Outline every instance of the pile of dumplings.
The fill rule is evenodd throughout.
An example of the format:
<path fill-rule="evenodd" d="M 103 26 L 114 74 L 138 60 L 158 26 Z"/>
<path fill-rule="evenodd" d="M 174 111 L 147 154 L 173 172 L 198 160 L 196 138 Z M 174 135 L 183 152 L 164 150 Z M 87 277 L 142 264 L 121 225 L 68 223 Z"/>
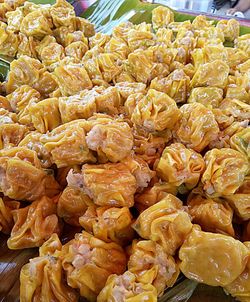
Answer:
<path fill-rule="evenodd" d="M 20 302 L 74 302 L 83 296 L 87 301 L 110 302 L 154 302 L 175 284 L 181 273 L 190 279 L 213 286 L 222 286 L 226 293 L 243 302 L 250 302 L 250 34 L 239 36 L 240 28 L 236 20 L 222 20 L 216 24 L 199 15 L 193 21 L 175 22 L 173 12 L 167 8 L 159 6 L 152 11 L 152 24 L 141 23 L 137 25 L 127 22 L 115 27 L 111 35 L 95 32 L 94 27 L 89 21 L 76 16 L 73 7 L 64 0 L 59 0 L 53 5 L 39 5 L 28 2 L 4 0 L 0 8 L 0 54 L 14 58 L 6 81 L 0 84 L 0 232 L 9 235 L 7 242 L 9 249 L 39 248 L 39 255 L 23 267 L 20 274 Z M 67 224 L 82 230 L 70 241 L 64 244 L 60 241 L 64 228 Z"/>

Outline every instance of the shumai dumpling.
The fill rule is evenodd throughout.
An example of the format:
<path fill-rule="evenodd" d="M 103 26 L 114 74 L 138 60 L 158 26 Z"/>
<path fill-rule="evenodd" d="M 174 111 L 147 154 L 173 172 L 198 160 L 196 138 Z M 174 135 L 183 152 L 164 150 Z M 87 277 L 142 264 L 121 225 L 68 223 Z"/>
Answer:
<path fill-rule="evenodd" d="M 170 47 L 174 38 L 173 31 L 171 29 L 162 27 L 160 28 L 156 31 L 156 34 L 157 42 L 162 43 L 166 44 L 165 45 Z"/>
<path fill-rule="evenodd" d="M 28 128 L 26 126 L 18 124 L 19 123 L 7 123 L 5 124 L 1 124 L 0 127 L 0 149 L 8 148 L 12 147 L 16 147 L 28 132 Z"/>
<path fill-rule="evenodd" d="M 223 88 L 227 85 L 227 83 L 229 72 L 229 67 L 224 61 L 220 60 L 215 60 L 215 61 L 208 63 L 199 66 L 195 74 L 190 83 L 191 87 L 214 86 L 214 87 Z"/>
<path fill-rule="evenodd" d="M 207 45 L 220 45 L 225 42 L 224 34 L 222 30 L 222 29 L 212 26 L 203 30 L 196 30 L 195 33 L 196 38 L 197 36 L 196 47 L 202 48 Z"/>
<path fill-rule="evenodd" d="M 10 11 L 6 13 L 7 21 L 6 23 L 8 24 L 8 29 L 13 32 L 19 32 L 20 28 L 20 25 L 23 19 L 24 15 L 24 10 L 20 9 L 21 8 L 17 8 L 13 11 Z"/>
<path fill-rule="evenodd" d="M 86 119 L 92 116 L 97 110 L 96 102 L 96 98 L 98 94 L 95 90 L 91 89 L 93 90 L 84 90 L 79 94 L 66 97 L 60 97 L 59 100 L 59 109 L 63 123 L 65 123 L 78 119 Z"/>
<path fill-rule="evenodd" d="M 241 219 L 241 220 L 246 221 L 250 219 L 250 176 L 247 176 L 242 184 L 239 188 L 234 194 L 230 195 L 224 196 L 224 198 L 230 205 L 234 210 L 236 215 Z"/>
<path fill-rule="evenodd" d="M 34 88 L 33 86 L 39 81 L 39 77 L 41 73 L 45 71 L 44 67 L 38 60 L 31 58 L 27 56 L 23 56 L 18 59 L 11 62 L 10 68 L 10 72 L 8 76 L 8 81 L 6 87 L 7 93 L 11 93 L 12 92 L 17 88 L 23 85 L 28 85 Z"/>
<path fill-rule="evenodd" d="M 92 199 L 93 199 L 94 203 L 100 206 L 114 206 L 121 207 L 125 206 L 129 207 L 133 206 L 134 202 L 134 195 L 136 191 L 137 187 L 136 179 L 126 165 L 122 163 L 106 163 L 108 164 L 91 165 L 87 164 L 83 165 L 81 174 L 74 174 L 71 170 L 67 178 L 69 186 L 80 188 Z"/>
<path fill-rule="evenodd" d="M 168 8 L 163 6 L 159 6 L 153 10 L 152 13 L 152 21 L 153 27 L 156 31 L 159 28 L 163 27 L 163 28 L 168 26 L 169 24 L 170 23 L 174 21 L 174 13 Z"/>
<path fill-rule="evenodd" d="M 0 125 L 11 124 L 15 123 L 19 120 L 18 119 L 16 114 L 5 109 L 3 107 L 0 107 L 0 121 Z M 1 99 L 0 101 L 0 106 L 1 106 Z"/>
<path fill-rule="evenodd" d="M 217 45 L 210 44 L 206 45 L 202 48 L 197 48 L 193 50 L 191 54 L 192 60 L 192 62 L 196 70 L 201 66 L 206 63 L 210 63 L 216 60 L 224 61 L 227 62 L 228 58 L 228 53 L 225 47 L 221 44 Z"/>
<path fill-rule="evenodd" d="M 225 39 L 228 41 L 233 41 L 239 37 L 240 29 L 240 25 L 238 21 L 234 19 L 229 19 L 231 20 L 220 20 L 217 24 L 216 26 L 222 30 L 224 34 Z"/>
<path fill-rule="evenodd" d="M 237 72 L 238 70 L 240 74 L 244 76 L 245 75 L 249 75 L 250 67 L 250 60 L 247 56 L 243 62 L 241 61 L 239 62 L 238 60 L 239 63 L 237 67 L 236 66 Z"/>
<path fill-rule="evenodd" d="M 106 242 L 115 242 L 123 246 L 128 244 L 133 239 L 134 233 L 132 226 L 132 220 L 133 218 L 129 210 L 129 208 L 125 207 L 119 208 L 103 206 L 104 207 L 89 206 L 85 213 L 79 219 L 80 224 L 87 232 L 92 234 L 96 237 Z"/>
<path fill-rule="evenodd" d="M 194 30 L 198 30 L 210 28 L 213 26 L 213 22 L 215 21 L 210 21 L 206 18 L 207 17 L 203 15 L 199 15 L 196 17 L 195 18 L 192 23 L 192 27 Z"/>
<path fill-rule="evenodd" d="M 58 86 L 56 82 L 50 73 L 46 69 L 39 60 L 34 59 L 27 56 L 22 56 L 16 60 L 12 61 L 10 65 L 10 71 L 8 75 L 8 79 L 6 85 L 6 89 L 7 93 L 11 93 L 17 88 L 23 85 L 28 85 L 35 89 L 44 96 L 48 96 L 52 92 L 58 88 Z"/>
<path fill-rule="evenodd" d="M 93 84 L 93 86 L 99 86 L 108 87 L 109 85 L 104 79 L 101 71 L 100 68 L 97 57 L 98 54 L 90 54 L 92 51 L 93 53 L 96 47 L 94 47 L 94 48 L 88 51 L 85 55 L 83 59 L 84 63 L 84 66 Z M 101 52 L 100 48 L 95 50 Z M 88 56 L 93 56 L 92 58 L 88 58 Z"/>
<path fill-rule="evenodd" d="M 236 86 L 236 87 L 233 85 L 231 85 L 227 87 L 226 94 L 225 98 L 228 99 L 236 99 L 243 102 L 248 103 L 250 98 L 249 94 L 244 87 Z"/>
<path fill-rule="evenodd" d="M 0 96 L 0 108 L 8 111 L 12 111 L 12 110 L 9 100 L 8 101 L 7 97 L 5 97 L 1 95 Z"/>
<path fill-rule="evenodd" d="M 187 204 L 189 213 L 192 217 L 192 222 L 200 225 L 203 231 L 212 232 L 216 233 L 227 234 L 233 237 L 235 236 L 234 229 L 232 224 L 233 214 L 233 210 L 227 202 L 223 202 L 223 200 L 215 200 L 205 196 L 202 191 L 194 189 L 194 191 L 190 193 Z"/>
<path fill-rule="evenodd" d="M 197 185 L 202 174 L 205 169 L 205 163 L 201 155 L 197 153 L 191 149 L 186 148 L 183 144 L 177 143 L 169 145 L 165 148 L 159 161 L 156 167 L 156 170 L 161 179 L 174 186 L 179 186 L 183 184 L 187 189 L 191 189 Z"/>
<path fill-rule="evenodd" d="M 24 147 L 15 147 L 8 149 L 4 149 L 0 151 L 0 164 L 1 172 L 0 187 L 0 191 L 10 198 L 18 200 L 27 200 L 31 201 L 35 200 L 44 195 L 53 196 L 59 193 L 59 186 L 50 172 L 42 169 L 41 165 L 36 152 L 28 149 Z"/>
<path fill-rule="evenodd" d="M 28 260 L 30 261 L 22 267 L 20 274 L 20 302 L 33 302 L 37 301 L 52 302 L 50 301 L 59 302 L 78 302 L 78 295 L 76 291 L 67 285 L 64 274 L 60 257 L 62 246 L 59 239 L 55 233 L 39 248 L 39 257 Z"/>
<path fill-rule="evenodd" d="M 135 195 L 135 207 L 139 210 L 140 214 L 142 212 L 149 207 L 155 204 L 164 198 L 167 194 L 167 193 L 171 193 L 173 195 L 177 195 L 177 187 L 171 184 L 167 183 L 161 181 L 161 182 L 156 183 L 151 187 L 146 188 L 143 192 Z"/>
<path fill-rule="evenodd" d="M 68 285 L 73 288 L 76 288 L 80 290 L 80 295 L 84 297 L 89 301 L 96 301 L 97 296 L 105 285 L 106 281 L 111 274 L 122 274 L 126 268 L 126 255 L 123 249 L 117 243 L 107 243 L 99 239 L 98 239 L 86 232 L 81 232 L 83 233 L 76 234 L 74 239 L 65 244 L 62 249 L 62 258 L 63 268 L 66 272 Z"/>
<path fill-rule="evenodd" d="M 139 49 L 129 54 L 127 62 L 124 66 L 125 70 L 126 71 L 130 74 L 131 74 L 134 79 L 138 82 L 142 82 L 142 83 L 146 84 L 153 78 L 152 75 L 153 70 L 154 66 L 153 62 L 149 58 L 144 51 L 144 50 Z"/>
<path fill-rule="evenodd" d="M 23 120 L 27 114 L 27 108 L 28 108 L 30 104 L 36 103 L 40 100 L 41 96 L 39 92 L 35 89 L 28 85 L 23 85 L 14 90 L 10 95 L 9 93 L 6 97 L 9 102 L 11 106 L 12 110 L 18 114 L 18 118 L 20 123 L 24 123 Z"/>
<path fill-rule="evenodd" d="M 197 41 L 194 34 L 191 30 L 184 28 L 180 28 L 173 43 L 172 42 L 172 47 L 176 48 L 178 49 L 178 53 L 176 58 L 177 60 L 178 61 L 184 64 L 187 64 L 190 60 L 190 53 L 195 49 Z M 179 58 L 184 58 L 184 60 L 179 60 Z"/>
<path fill-rule="evenodd" d="M 96 160 L 93 154 L 89 149 L 86 143 L 85 130 L 85 120 L 77 120 L 62 125 L 54 129 L 49 133 L 45 134 L 41 137 L 41 141 L 44 145 L 45 149 L 51 154 L 53 162 L 57 165 L 58 168 L 89 162 L 95 162 Z"/>
<path fill-rule="evenodd" d="M 57 0 L 55 4 L 50 8 L 50 12 L 54 26 L 57 27 L 64 26 L 68 26 L 72 24 L 75 20 L 75 12 L 73 6 L 66 1 L 62 0 Z"/>
<path fill-rule="evenodd" d="M 244 51 L 247 55 L 249 58 L 250 52 L 250 34 L 240 35 L 236 40 L 235 43 L 236 48 L 237 48 Z"/>
<path fill-rule="evenodd" d="M 75 60 L 79 60 L 83 59 L 84 56 L 88 49 L 88 46 L 82 41 L 76 41 L 71 43 L 66 47 L 65 48 L 65 52 L 66 56 L 68 56 L 74 58 Z"/>
<path fill-rule="evenodd" d="M 97 86 L 93 88 L 97 93 L 96 100 L 97 112 L 104 113 L 112 115 L 117 114 L 119 108 L 122 104 L 121 102 L 121 98 L 119 92 L 117 88 L 112 86 L 105 88 L 101 86 Z"/>
<path fill-rule="evenodd" d="M 137 104 L 131 118 L 132 122 L 137 125 L 145 128 L 149 131 L 153 132 L 154 131 L 162 131 L 166 129 L 173 129 L 176 123 L 181 117 L 181 113 L 176 104 L 175 101 L 166 94 L 153 89 L 149 89 L 147 95 L 141 100 Z"/>
<path fill-rule="evenodd" d="M 211 108 L 215 108 L 219 107 L 220 104 L 223 99 L 223 89 L 215 87 L 198 87 L 192 89 L 189 97 L 187 102 L 189 103 L 193 103 L 197 102 L 202 104 L 207 107 Z"/>
<path fill-rule="evenodd" d="M 83 32 L 86 37 L 88 38 L 92 37 L 95 33 L 94 25 L 88 21 L 88 20 L 81 17 L 76 17 L 77 26 L 77 30 Z"/>
<path fill-rule="evenodd" d="M 133 145 L 133 137 L 132 130 L 126 122 L 114 122 L 107 123 L 106 125 L 100 124 L 95 125 L 88 133 L 86 137 L 86 142 L 89 149 L 97 152 L 100 161 L 105 162 L 107 161 L 116 162 L 120 161 L 129 155 L 132 149 Z"/>
<path fill-rule="evenodd" d="M 228 235 L 217 234 L 201 231 L 199 226 L 195 225 L 192 230 L 192 231 L 179 250 L 179 259 L 181 260 L 180 267 L 181 272 L 188 278 L 211 286 L 225 286 L 229 284 L 233 281 L 244 271 L 250 254 L 248 249 L 244 244 Z"/>
<path fill-rule="evenodd" d="M 192 228 L 192 224 L 189 215 L 182 208 L 182 202 L 176 197 L 168 193 L 162 200 L 151 206 L 141 213 L 134 224 L 134 228 L 141 237 L 145 239 L 149 239 L 155 242 L 160 244 L 169 255 L 174 255 L 176 251 L 183 243 L 186 237 L 190 232 Z"/>
<path fill-rule="evenodd" d="M 145 94 L 141 93 L 135 93 L 130 95 L 129 95 L 125 103 L 124 104 L 124 109 L 126 114 L 130 119 L 138 103 L 145 98 Z"/>
<path fill-rule="evenodd" d="M 12 211 L 14 225 L 11 232 L 10 237 L 7 242 L 9 249 L 20 249 L 40 246 L 54 233 L 60 233 L 60 225 L 59 220 L 56 214 L 57 204 L 57 198 L 51 199 L 45 196 L 35 201 L 33 201 L 31 205 Z"/>
<path fill-rule="evenodd" d="M 119 24 L 113 28 L 112 36 L 125 42 L 127 42 L 128 34 L 129 31 L 134 27 L 133 23 L 129 22 L 123 22 Z"/>
<path fill-rule="evenodd" d="M 242 122 L 238 121 L 232 122 L 232 120 L 230 119 L 224 118 L 225 116 L 223 116 L 223 115 L 219 117 L 221 123 L 220 126 L 220 132 L 216 140 L 210 142 L 209 147 L 209 149 L 218 148 L 218 149 L 231 147 L 230 145 L 230 141 L 231 137 L 245 129 L 248 125 L 248 121 L 244 121 Z M 223 119 L 224 119 L 224 123 L 223 124 Z"/>
<path fill-rule="evenodd" d="M 0 21 L 0 36 L 1 34 L 0 43 L 0 53 L 1 55 L 5 55 L 11 57 L 15 57 L 18 47 L 18 35 L 9 30 L 7 26 L 4 22 Z"/>
<path fill-rule="evenodd" d="M 34 38 L 31 36 L 29 36 L 29 37 L 21 33 L 19 33 L 18 36 L 19 42 L 16 56 L 19 57 L 23 55 L 26 55 L 33 58 L 37 58 L 37 56 L 36 47 L 39 42 Z"/>
<path fill-rule="evenodd" d="M 52 166 L 52 160 L 51 156 L 44 146 L 41 142 L 40 140 L 42 136 L 42 134 L 36 131 L 31 131 L 21 140 L 18 146 L 21 147 L 25 147 L 36 152 L 42 168 L 48 168 Z"/>
<path fill-rule="evenodd" d="M 245 177 L 249 171 L 249 164 L 247 158 L 241 153 L 235 150 L 229 148 L 215 149 L 217 148 L 211 150 L 206 153 L 204 158 L 206 166 L 206 170 L 204 172 L 201 180 L 206 193 L 212 196 L 225 196 L 229 195 L 234 194 L 237 189 L 242 185 Z"/>
<path fill-rule="evenodd" d="M 182 116 L 176 126 L 176 135 L 180 142 L 184 144 L 189 148 L 193 149 L 197 152 L 201 152 L 212 140 L 216 139 L 219 133 L 219 128 L 213 113 L 210 109 L 199 103 L 184 104 L 180 109 Z"/>
<path fill-rule="evenodd" d="M 32 118 L 29 109 L 38 102 L 39 102 L 41 96 L 39 92 L 31 87 L 27 85 L 23 85 L 14 90 L 11 94 L 7 95 L 7 99 L 8 99 L 11 105 L 13 111 L 17 113 L 18 121 L 21 124 L 27 125 L 30 129 L 33 129 Z"/>
<path fill-rule="evenodd" d="M 2 232 L 5 234 L 9 234 L 14 224 L 13 218 L 12 211 L 19 208 L 20 204 L 19 202 L 12 200 L 3 200 L 1 197 L 0 199 L 0 233 Z"/>
<path fill-rule="evenodd" d="M 80 226 L 79 221 L 79 217 L 81 217 L 85 213 L 89 206 L 93 205 L 93 203 L 87 194 L 83 192 L 79 189 L 78 188 L 70 187 L 67 186 L 62 193 L 59 198 L 57 206 L 57 215 L 62 218 L 63 218 L 65 222 L 71 225 L 76 226 Z"/>
<path fill-rule="evenodd" d="M 148 163 L 151 168 L 154 164 L 157 159 L 159 159 L 166 145 L 172 138 L 172 134 L 170 130 L 168 128 L 166 131 L 158 133 L 149 133 L 147 130 L 136 127 L 135 127 L 133 132 L 134 138 L 134 145 L 133 149 L 137 155 L 138 155 L 142 158 Z"/>
<path fill-rule="evenodd" d="M 105 286 L 100 293 L 97 298 L 97 302 L 113 302 L 114 300 L 118 302 L 137 302 L 142 301 L 153 302 L 157 302 L 157 290 L 153 285 L 136 282 L 136 276 L 127 270 L 123 275 L 111 275 L 108 279 Z"/>
<path fill-rule="evenodd" d="M 42 48 L 39 54 L 39 58 L 49 71 L 53 71 L 55 68 L 65 56 L 65 52 L 63 46 L 58 43 L 54 42 Z"/>
<path fill-rule="evenodd" d="M 134 29 L 136 28 L 132 29 L 128 32 L 128 42 L 129 50 L 130 52 L 134 52 L 137 49 L 146 49 L 151 46 L 155 44 L 154 35 L 150 30 L 151 29 L 147 30 Z M 140 24 L 141 25 L 144 23 Z"/>
<path fill-rule="evenodd" d="M 232 283 L 228 284 L 224 287 L 225 292 L 230 294 L 232 296 L 238 301 L 244 302 L 248 302 L 250 298 L 250 261 L 248 260 L 245 270 L 241 273 L 241 275 L 236 278 Z M 250 249 L 249 242 L 245 242 L 244 244 Z"/>
<path fill-rule="evenodd" d="M 86 70 L 83 65 L 84 64 L 62 61 L 61 62 L 55 69 L 53 73 L 63 96 L 68 96 L 76 94 L 85 89 L 91 89 L 93 85 L 90 79 Z"/>
<path fill-rule="evenodd" d="M 29 109 L 29 113 L 31 116 L 32 123 L 36 130 L 37 130 L 41 133 L 45 133 L 52 130 L 61 124 L 61 115 L 59 111 L 59 103 L 58 98 L 49 98 L 41 101 L 37 103 L 32 105 Z"/>
<path fill-rule="evenodd" d="M 118 59 L 122 60 L 127 59 L 128 55 L 130 52 L 128 45 L 123 41 L 114 37 L 112 37 L 106 44 L 104 47 L 104 51 L 108 53 L 111 53 L 115 55 L 117 59 Z"/>
<path fill-rule="evenodd" d="M 158 244 L 150 240 L 134 240 L 131 248 L 129 252 L 128 270 L 136 276 L 136 281 L 145 284 L 152 284 L 157 290 L 158 297 L 159 296 L 163 295 L 165 288 L 173 286 L 179 274 L 179 270 L 177 265 L 173 257 L 167 254 L 162 247 Z"/>
<path fill-rule="evenodd" d="M 148 187 L 149 184 L 151 180 L 155 175 L 155 171 L 152 171 L 149 167 L 146 161 L 141 157 L 137 155 L 131 154 L 133 155 L 126 158 L 121 162 L 125 164 L 126 164 L 129 169 L 136 179 L 137 185 L 137 191 L 144 188 Z"/>
<path fill-rule="evenodd" d="M 96 46 L 97 45 L 101 47 L 103 47 L 109 42 L 111 38 L 110 35 L 101 33 L 102 32 L 98 32 L 96 33 L 95 34 L 95 35 L 89 38 L 89 47 L 92 48 Z"/>
<path fill-rule="evenodd" d="M 115 54 L 109 53 L 101 53 L 97 56 L 97 60 L 99 68 L 102 74 L 103 80 L 108 83 L 112 81 L 112 79 L 120 74 L 122 70 L 122 67 L 118 65 Z"/>
<path fill-rule="evenodd" d="M 121 97 L 124 101 L 127 100 L 130 95 L 139 93 L 144 94 L 146 94 L 146 85 L 142 83 L 132 82 L 118 82 L 120 83 L 116 83 L 115 88 L 117 88 L 119 93 Z"/>
<path fill-rule="evenodd" d="M 53 25 L 49 19 L 42 10 L 37 9 L 27 14 L 23 19 L 20 25 L 20 32 L 28 36 L 32 36 L 37 38 L 40 39 L 44 37 L 45 35 L 49 35 L 52 34 L 52 30 L 50 29 L 54 26 Z"/>
<path fill-rule="evenodd" d="M 169 96 L 174 99 L 176 103 L 185 102 L 186 102 L 188 94 L 189 94 L 189 87 L 190 79 L 185 73 L 182 69 L 179 69 L 175 70 L 165 78 L 155 78 L 151 81 L 150 86 L 150 88 L 159 91 L 166 93 Z"/>
<path fill-rule="evenodd" d="M 242 68 L 243 66 L 245 67 L 247 65 L 243 64 L 248 61 L 249 57 L 248 56 L 244 51 L 237 48 L 228 47 L 224 48 L 226 49 L 228 55 L 227 56 L 227 62 L 230 68 L 230 74 L 234 75 L 235 73 L 236 75 L 236 71 L 242 70 L 243 72 Z"/>
<path fill-rule="evenodd" d="M 219 108 L 225 115 L 229 117 L 233 117 L 236 120 L 240 120 L 238 121 L 245 120 L 250 120 L 250 105 L 246 103 L 236 99 L 224 99 L 221 103 L 219 107 Z"/>
<path fill-rule="evenodd" d="M 238 151 L 247 156 L 250 161 L 250 128 L 248 127 L 234 134 L 230 139 L 230 144 L 231 148 Z"/>

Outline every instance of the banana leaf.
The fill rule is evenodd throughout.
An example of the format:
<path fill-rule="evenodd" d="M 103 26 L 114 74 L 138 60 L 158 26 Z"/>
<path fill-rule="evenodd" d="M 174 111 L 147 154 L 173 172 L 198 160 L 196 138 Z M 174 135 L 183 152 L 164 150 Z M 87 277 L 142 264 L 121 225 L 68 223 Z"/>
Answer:
<path fill-rule="evenodd" d="M 138 0 L 97 0 L 94 4 L 89 7 L 81 16 L 87 19 L 96 25 L 96 30 L 101 32 L 111 34 L 113 27 L 117 25 L 122 22 L 129 21 L 135 24 L 138 24 L 144 22 L 151 23 L 152 10 L 156 7 L 163 4 L 145 2 Z M 193 21 L 197 14 L 190 14 L 176 11 L 172 10 L 174 13 L 176 23 L 177 22 L 182 22 L 186 20 Z M 244 26 L 240 26 L 240 35 L 250 33 L 250 27 Z M 209 15 L 209 19 L 214 20 L 215 24 L 218 22 L 218 19 L 224 19 L 215 15 L 213 16 Z"/>

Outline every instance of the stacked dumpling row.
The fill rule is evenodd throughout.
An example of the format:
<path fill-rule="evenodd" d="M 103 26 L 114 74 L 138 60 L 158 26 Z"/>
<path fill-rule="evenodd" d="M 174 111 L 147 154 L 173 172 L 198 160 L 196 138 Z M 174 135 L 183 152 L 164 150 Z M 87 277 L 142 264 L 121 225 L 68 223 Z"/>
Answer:
<path fill-rule="evenodd" d="M 0 85 L 0 231 L 9 235 L 8 248 L 13 249 L 39 247 L 39 257 L 33 259 L 21 269 L 20 302 L 50 301 L 73 302 L 84 296 L 88 301 L 109 302 L 153 302 L 175 283 L 181 271 L 188 278 L 213 286 L 221 286 L 240 301 L 249 301 L 250 297 L 250 130 L 250 35 L 239 36 L 239 23 L 235 20 L 219 21 L 216 26 L 202 15 L 192 21 L 175 22 L 173 12 L 163 7 L 157 7 L 152 13 L 152 24 L 123 23 L 113 29 L 112 34 L 95 33 L 93 25 L 86 20 L 76 16 L 72 6 L 63 0 L 59 0 L 53 5 L 14 2 L 7 10 L 7 2 L 0 5 L 0 54 L 13 57 L 7 81 Z M 82 228 L 82 233 L 75 233 L 75 238 L 63 245 L 59 239 L 66 224 Z"/>

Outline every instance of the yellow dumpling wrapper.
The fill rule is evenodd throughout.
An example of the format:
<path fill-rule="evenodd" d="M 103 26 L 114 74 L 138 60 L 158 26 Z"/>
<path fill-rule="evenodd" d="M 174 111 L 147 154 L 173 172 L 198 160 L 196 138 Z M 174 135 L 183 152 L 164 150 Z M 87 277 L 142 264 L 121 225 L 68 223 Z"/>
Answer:
<path fill-rule="evenodd" d="M 41 164 L 37 156 L 37 153 L 24 147 L 14 147 L 9 149 L 4 149 L 0 151 L 0 165 L 2 172 L 2 176 L 0 182 L 0 191 L 4 193 L 4 195 L 16 200 L 27 200 L 31 201 L 35 200 L 44 195 L 53 196 L 59 193 L 59 186 L 52 174 L 48 171 L 42 169 Z"/>
<path fill-rule="evenodd" d="M 233 194 L 242 184 L 246 175 L 248 174 L 249 170 L 249 164 L 247 158 L 243 154 L 238 151 L 228 148 L 216 149 L 216 148 L 207 152 L 204 158 L 205 160 L 206 168 L 203 174 L 201 181 L 203 185 L 203 189 L 207 192 L 206 193 L 212 196 L 225 196 Z"/>
<path fill-rule="evenodd" d="M 84 214 L 79 218 L 79 222 L 82 227 L 88 232 L 92 234 L 96 237 L 106 242 L 115 242 L 122 246 L 128 245 L 134 236 L 134 232 L 132 228 L 132 215 L 127 207 L 118 208 L 105 206 L 101 207 L 97 207 L 92 205 L 88 207 Z"/>
<path fill-rule="evenodd" d="M 143 284 L 136 281 L 136 276 L 132 273 L 127 271 L 122 275 L 111 275 L 108 279 L 105 286 L 100 293 L 97 298 L 97 302 L 112 302 L 116 297 L 122 301 L 127 302 L 137 302 L 144 301 L 153 302 L 157 302 L 157 290 L 153 285 L 149 284 Z"/>
<path fill-rule="evenodd" d="M 210 107 L 215 108 L 219 107 L 219 105 L 223 99 L 223 89 L 215 87 L 198 87 L 192 89 L 189 97 L 187 101 L 189 103 L 193 103 L 197 102 L 202 104 L 207 107 L 210 108 Z"/>
<path fill-rule="evenodd" d="M 181 118 L 181 113 L 176 104 L 175 101 L 166 94 L 155 90 L 154 89 L 150 89 L 147 94 L 143 99 L 139 101 L 131 117 L 132 122 L 147 129 L 149 131 L 161 131 L 167 129 L 173 129 L 176 122 Z"/>
<path fill-rule="evenodd" d="M 169 24 L 170 23 L 174 21 L 174 13 L 168 8 L 163 6 L 159 6 L 152 11 L 152 22 L 154 29 L 157 29 L 163 27 L 163 28 L 168 26 Z"/>
<path fill-rule="evenodd" d="M 12 212 L 14 221 L 14 225 L 11 232 L 10 237 L 7 242 L 9 249 L 20 249 L 40 246 L 54 233 L 60 234 L 61 229 L 60 224 L 58 218 L 56 214 L 56 208 L 57 198 L 51 199 L 45 196 L 33 202 L 28 206 L 23 208 L 17 209 Z"/>
<path fill-rule="evenodd" d="M 71 225 L 76 226 L 80 226 L 79 219 L 85 213 L 89 206 L 93 205 L 92 201 L 87 194 L 76 188 L 67 186 L 63 191 L 58 200 L 57 209 L 57 213 L 59 217 L 63 218 L 65 222 Z"/>
<path fill-rule="evenodd" d="M 205 163 L 201 155 L 179 143 L 175 143 L 165 148 L 159 161 L 157 165 L 156 170 L 161 179 L 174 186 L 179 186 L 183 184 L 189 189 L 191 189 L 197 185 L 202 174 L 205 169 Z"/>
<path fill-rule="evenodd" d="M 71 170 L 67 178 L 69 186 L 81 188 L 92 200 L 93 198 L 94 203 L 100 206 L 115 206 L 120 207 L 125 206 L 129 207 L 133 206 L 134 202 L 134 194 L 137 188 L 137 184 L 136 179 L 126 165 L 122 163 L 107 163 L 109 164 L 89 165 L 83 165 L 81 174 L 73 173 Z"/>
<path fill-rule="evenodd" d="M 188 211 L 192 218 L 193 223 L 199 224 L 203 231 L 225 234 L 227 234 L 234 237 L 235 235 L 234 229 L 232 223 L 233 215 L 233 211 L 229 204 L 220 199 L 216 200 L 205 196 L 203 192 L 198 187 L 192 191 L 188 197 L 188 201 L 187 203 L 188 207 Z"/>
<path fill-rule="evenodd" d="M 228 77 L 229 73 L 229 68 L 227 64 L 223 61 L 219 60 L 212 61 L 214 62 L 204 64 L 198 67 L 198 68 L 193 78 L 190 83 L 191 87 L 214 86 L 220 88 L 224 88 L 227 84 Z"/>
<path fill-rule="evenodd" d="M 192 231 L 181 247 L 179 253 L 179 257 L 181 261 L 180 266 L 180 270 L 187 278 L 212 286 L 226 286 L 236 279 L 245 269 L 249 255 L 249 249 L 242 243 L 227 235 L 217 234 L 201 231 L 199 226 L 195 225 Z"/>
<path fill-rule="evenodd" d="M 162 296 L 166 288 L 173 286 L 179 274 L 179 270 L 177 265 L 173 257 L 167 254 L 162 247 L 158 244 L 150 240 L 134 240 L 131 248 L 129 251 L 128 270 L 134 274 L 135 274 L 137 282 L 145 284 L 152 284 L 157 290 L 158 296 Z"/>
<path fill-rule="evenodd" d="M 182 208 L 182 202 L 176 197 L 168 193 L 162 200 L 151 206 L 141 213 L 134 224 L 134 228 L 141 237 L 145 239 L 149 239 L 161 245 L 168 254 L 174 255 L 176 251 L 183 243 L 186 237 L 192 229 L 192 224 L 189 216 Z"/>
<path fill-rule="evenodd" d="M 201 152 L 212 140 L 216 139 L 219 133 L 219 128 L 212 110 L 199 103 L 195 102 L 196 103 L 187 104 L 183 105 L 180 109 L 182 116 L 178 122 L 176 126 L 176 135 L 179 141 L 184 144 L 189 148 L 191 148 L 197 152 Z"/>
<path fill-rule="evenodd" d="M 126 268 L 126 256 L 124 251 L 117 243 L 106 243 L 102 240 L 98 239 L 86 232 L 81 232 L 83 233 L 76 234 L 74 239 L 68 242 L 62 249 L 62 259 L 63 268 L 66 272 L 68 285 L 72 287 L 80 290 L 80 295 L 91 301 L 95 301 L 98 295 L 105 285 L 106 281 L 111 274 L 122 274 Z"/>
<path fill-rule="evenodd" d="M 89 149 L 86 143 L 86 137 L 85 126 L 86 124 L 84 120 L 78 120 L 61 125 L 54 129 L 49 133 L 43 135 L 40 140 L 43 144 L 46 150 L 51 154 L 53 162 L 57 165 L 58 168 L 78 164 L 89 162 L 95 162 L 96 160 L 93 154 Z"/>

